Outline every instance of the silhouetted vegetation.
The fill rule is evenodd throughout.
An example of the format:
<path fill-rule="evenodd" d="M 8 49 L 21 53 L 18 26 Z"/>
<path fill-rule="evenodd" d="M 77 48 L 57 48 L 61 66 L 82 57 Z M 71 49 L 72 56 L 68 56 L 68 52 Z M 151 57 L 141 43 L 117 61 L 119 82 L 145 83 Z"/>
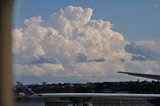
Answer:
<path fill-rule="evenodd" d="M 140 81 L 142 82 L 136 81 L 128 81 L 124 82 L 102 82 L 88 83 L 66 83 L 60 84 L 62 83 L 54 84 L 56 83 L 50 84 L 41 85 L 35 84 L 27 85 L 28 87 L 36 93 L 70 93 L 114 93 L 118 92 L 129 93 L 147 93 L 160 94 L 160 82 L 158 81 L 150 81 L 152 82 L 144 81 Z M 16 88 L 16 92 L 20 92 L 22 91 L 18 88 Z"/>

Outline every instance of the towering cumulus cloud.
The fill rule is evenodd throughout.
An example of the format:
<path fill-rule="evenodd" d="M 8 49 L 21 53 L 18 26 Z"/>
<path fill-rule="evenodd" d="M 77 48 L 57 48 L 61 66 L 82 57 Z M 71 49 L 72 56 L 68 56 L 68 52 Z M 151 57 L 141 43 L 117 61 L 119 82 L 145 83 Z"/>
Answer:
<path fill-rule="evenodd" d="M 62 9 L 56 13 L 54 13 L 46 20 L 42 20 L 41 16 L 33 17 L 24 21 L 26 28 L 16 29 L 13 30 L 13 37 L 14 43 L 13 41 L 14 67 L 14 71 L 16 76 L 38 76 L 42 76 L 52 75 L 53 79 L 59 77 L 68 78 L 72 79 L 78 77 L 83 78 L 91 82 L 95 78 L 100 78 L 98 77 L 104 78 L 106 77 L 111 78 L 117 71 L 121 70 L 125 70 L 122 62 L 130 55 L 126 56 L 124 45 L 124 37 L 119 33 L 112 30 L 112 25 L 109 21 L 97 20 L 92 19 L 93 10 L 90 8 L 83 9 L 80 7 L 76 7 L 70 6 Z"/>

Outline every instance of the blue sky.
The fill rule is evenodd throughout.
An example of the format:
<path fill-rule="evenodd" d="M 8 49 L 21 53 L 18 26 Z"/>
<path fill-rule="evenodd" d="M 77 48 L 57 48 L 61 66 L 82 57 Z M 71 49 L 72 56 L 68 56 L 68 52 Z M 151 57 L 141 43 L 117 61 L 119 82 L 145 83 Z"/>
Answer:
<path fill-rule="evenodd" d="M 156 6 L 156 1 L 154 0 L 99 0 L 49 0 L 16 0 L 15 2 L 13 19 L 14 27 L 15 28 L 25 27 L 24 26 L 24 20 L 34 16 L 36 16 L 40 15 L 43 19 L 47 20 L 48 17 L 53 13 L 55 13 L 61 9 L 63 9 L 68 6 L 70 5 L 75 6 L 79 6 L 83 8 L 88 8 L 88 7 L 93 9 L 93 14 L 92 19 L 100 19 L 104 20 L 109 21 L 113 24 L 114 24 L 114 30 L 115 30 L 124 35 L 125 39 L 130 40 L 150 40 L 148 39 L 155 40 L 159 40 L 160 38 L 160 7 Z"/>
<path fill-rule="evenodd" d="M 139 72 L 146 73 L 159 74 L 160 66 L 160 0 L 16 0 L 15 3 L 13 17 L 13 64 L 15 81 L 22 81 L 28 83 L 39 83 L 44 81 L 49 82 L 80 82 L 115 81 L 134 80 L 138 78 L 134 77 L 130 77 L 118 74 L 117 72 L 120 71 Z M 112 23 L 113 28 L 110 27 Z"/>

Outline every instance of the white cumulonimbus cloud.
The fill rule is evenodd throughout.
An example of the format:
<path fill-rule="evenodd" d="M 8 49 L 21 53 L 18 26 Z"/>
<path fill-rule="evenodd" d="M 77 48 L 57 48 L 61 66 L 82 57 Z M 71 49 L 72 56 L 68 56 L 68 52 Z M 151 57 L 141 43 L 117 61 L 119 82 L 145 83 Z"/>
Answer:
<path fill-rule="evenodd" d="M 80 7 L 69 6 L 64 9 L 62 9 L 56 13 L 51 14 L 48 20 L 44 20 L 40 17 L 42 16 L 32 17 L 23 21 L 26 26 L 25 28 L 15 29 L 13 31 L 13 50 L 14 60 L 13 64 L 15 76 L 42 76 L 51 75 L 55 78 L 60 77 L 73 79 L 79 77 L 89 81 L 95 81 L 94 78 L 98 81 L 102 81 L 101 79 L 96 79 L 100 77 L 104 80 L 106 80 L 105 76 L 113 80 L 113 77 L 117 71 L 124 71 L 127 69 L 131 70 L 130 66 L 132 67 L 137 64 L 133 63 L 132 65 L 129 61 L 131 57 L 130 52 L 128 54 L 126 51 L 133 47 L 132 43 L 128 43 L 121 34 L 112 30 L 112 25 L 109 21 L 97 20 L 92 19 L 93 10 L 90 8 L 83 9 Z M 133 49 L 140 49 L 142 48 L 137 46 Z M 139 53 L 144 54 L 142 51 Z M 128 45 L 124 48 L 127 43 Z M 143 67 L 145 65 L 140 65 Z"/>

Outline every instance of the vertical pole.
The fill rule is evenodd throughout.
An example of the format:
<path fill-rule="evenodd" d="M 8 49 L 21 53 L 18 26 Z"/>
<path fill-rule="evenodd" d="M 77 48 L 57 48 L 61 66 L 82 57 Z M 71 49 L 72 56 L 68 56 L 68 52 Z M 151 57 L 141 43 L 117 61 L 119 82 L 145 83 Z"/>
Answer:
<path fill-rule="evenodd" d="M 13 96 L 12 89 L 12 73 L 11 62 L 12 64 L 11 57 L 12 53 L 11 41 L 11 33 L 12 13 L 12 0 L 0 0 L 0 106 L 13 106 L 13 99 L 12 94 Z"/>

